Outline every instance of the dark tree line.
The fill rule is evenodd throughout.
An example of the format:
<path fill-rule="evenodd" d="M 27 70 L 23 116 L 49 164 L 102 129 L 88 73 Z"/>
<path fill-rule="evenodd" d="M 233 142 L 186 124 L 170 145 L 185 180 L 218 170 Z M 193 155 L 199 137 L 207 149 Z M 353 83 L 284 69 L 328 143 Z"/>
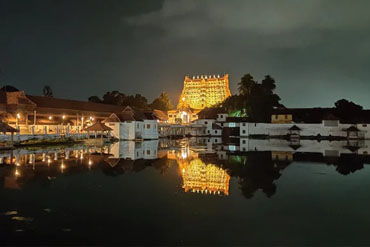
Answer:
<path fill-rule="evenodd" d="M 124 106 L 129 106 L 136 107 L 142 109 L 156 109 L 166 111 L 170 110 L 173 107 L 168 96 L 164 91 L 158 98 L 154 99 L 152 103 L 148 103 L 148 99 L 140 94 L 132 95 L 126 95 L 118 91 L 111 91 L 104 94 L 102 100 L 97 96 L 92 96 L 88 98 L 89 102 L 108 104 Z"/>

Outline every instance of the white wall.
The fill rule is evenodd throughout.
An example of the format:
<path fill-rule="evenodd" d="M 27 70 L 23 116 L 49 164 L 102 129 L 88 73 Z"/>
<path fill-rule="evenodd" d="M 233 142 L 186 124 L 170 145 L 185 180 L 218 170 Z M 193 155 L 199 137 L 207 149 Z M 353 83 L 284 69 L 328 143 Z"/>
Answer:
<path fill-rule="evenodd" d="M 158 134 L 159 130 L 158 129 L 158 124 L 157 120 L 144 120 L 143 126 L 144 124 L 143 131 L 143 136 L 142 134 L 143 139 L 158 139 L 159 135 Z"/>

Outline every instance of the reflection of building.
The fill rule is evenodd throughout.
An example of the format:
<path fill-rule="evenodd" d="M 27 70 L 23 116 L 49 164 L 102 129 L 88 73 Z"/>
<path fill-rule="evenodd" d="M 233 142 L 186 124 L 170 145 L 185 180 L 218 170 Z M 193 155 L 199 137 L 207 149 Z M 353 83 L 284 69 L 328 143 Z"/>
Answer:
<path fill-rule="evenodd" d="M 182 175 L 183 181 L 183 187 L 185 191 L 197 192 L 213 194 L 218 194 L 222 193 L 225 195 L 229 195 L 229 183 L 230 177 L 225 170 L 216 166 L 212 164 L 207 165 L 199 159 L 194 159 L 187 163 L 179 163 L 179 167 Z"/>
<path fill-rule="evenodd" d="M 219 76 L 211 75 L 192 77 L 185 76 L 183 89 L 177 106 L 177 110 L 172 111 L 168 111 L 169 123 L 188 123 L 193 121 L 197 119 L 197 115 L 199 111 L 207 107 L 209 107 L 222 102 L 231 95 L 229 87 L 228 74 L 223 75 L 225 76 Z"/>
<path fill-rule="evenodd" d="M 157 157 L 158 145 L 158 140 L 151 140 L 149 141 L 138 142 L 130 141 L 122 141 L 113 143 L 110 148 L 111 154 L 114 156 L 110 158 L 119 159 L 128 159 L 132 160 L 143 159 L 156 159 Z"/>

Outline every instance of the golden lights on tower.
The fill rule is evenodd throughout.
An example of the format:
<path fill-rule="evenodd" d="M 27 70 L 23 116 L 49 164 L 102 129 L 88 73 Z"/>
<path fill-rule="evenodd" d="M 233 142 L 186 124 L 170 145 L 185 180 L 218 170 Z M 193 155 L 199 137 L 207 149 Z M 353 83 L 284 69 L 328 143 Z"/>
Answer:
<path fill-rule="evenodd" d="M 180 109 L 185 108 L 189 108 L 200 110 L 222 102 L 228 97 L 232 95 L 229 88 L 229 83 L 228 74 L 226 74 L 222 76 L 216 75 L 194 76 L 191 78 L 185 75 L 184 85 L 177 108 Z"/>

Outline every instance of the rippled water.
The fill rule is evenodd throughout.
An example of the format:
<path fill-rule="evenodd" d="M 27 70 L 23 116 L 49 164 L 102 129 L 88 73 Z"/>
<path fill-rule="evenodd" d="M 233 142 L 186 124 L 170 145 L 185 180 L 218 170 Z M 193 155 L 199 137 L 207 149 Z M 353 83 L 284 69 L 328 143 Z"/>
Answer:
<path fill-rule="evenodd" d="M 347 143 L 320 143 L 310 142 L 292 146 L 283 142 L 249 141 L 248 151 L 242 151 L 243 143 L 221 144 L 219 139 L 196 139 L 149 141 L 140 143 L 122 142 L 107 146 L 75 146 L 58 148 L 22 149 L 0 153 L 0 197 L 0 244 L 122 244 L 196 245 L 200 244 L 221 245 L 361 245 L 369 245 L 368 230 L 370 223 L 370 170 L 368 166 L 370 157 L 367 153 L 367 144 L 356 144 L 354 149 Z"/>

